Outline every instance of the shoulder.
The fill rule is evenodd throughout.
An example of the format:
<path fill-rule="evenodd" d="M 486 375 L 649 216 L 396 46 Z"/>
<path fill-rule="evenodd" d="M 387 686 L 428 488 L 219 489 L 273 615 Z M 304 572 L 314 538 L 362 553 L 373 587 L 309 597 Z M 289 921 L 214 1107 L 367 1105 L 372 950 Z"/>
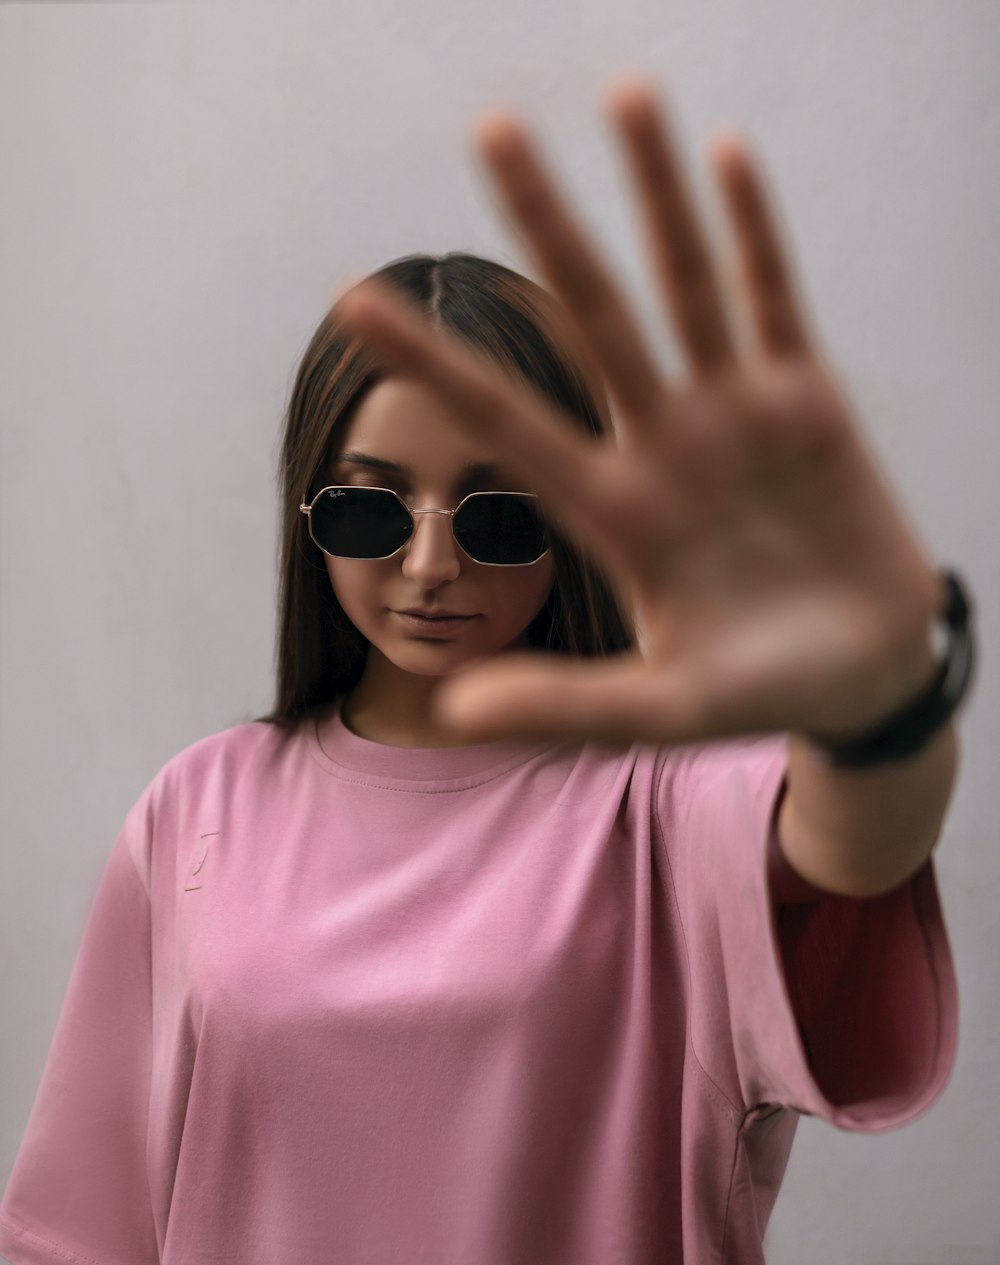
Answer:
<path fill-rule="evenodd" d="M 787 733 L 774 733 L 761 735 L 746 735 L 705 743 L 656 749 L 657 790 L 660 800 L 687 801 L 704 796 L 712 798 L 746 795 L 771 785 L 787 766 Z"/>
<path fill-rule="evenodd" d="M 300 732 L 288 732 L 268 723 L 255 721 L 237 724 L 198 739 L 184 747 L 164 763 L 146 786 L 132 812 L 160 810 L 178 800 L 197 800 L 206 796 L 230 795 L 247 786 L 260 787 L 302 745 Z"/>
<path fill-rule="evenodd" d="M 237 724 L 188 744 L 165 762 L 147 784 L 126 815 L 119 841 L 127 848 L 148 892 L 154 890 L 154 874 L 163 865 L 172 874 L 178 841 L 200 837 L 207 829 L 216 830 L 219 822 L 235 820 L 255 821 L 276 795 L 295 797 L 312 763 L 303 752 L 302 731 L 287 732 L 261 721 Z"/>
<path fill-rule="evenodd" d="M 263 756 L 271 756 L 284 749 L 295 736 L 265 722 L 252 721 L 237 724 L 203 737 L 183 748 L 164 765 L 163 770 L 190 773 L 225 762 L 238 762 Z"/>
<path fill-rule="evenodd" d="M 271 758 L 286 746 L 291 737 L 275 726 L 262 722 L 248 722 L 237 724 L 199 739 L 180 750 L 163 765 L 158 775 L 165 778 L 175 777 L 196 778 L 222 766 L 236 766 L 251 761 Z"/>
<path fill-rule="evenodd" d="M 787 772 L 787 735 L 781 734 L 746 737 L 662 751 L 654 795 L 653 809 L 660 838 L 677 880 L 699 898 L 713 897 L 720 884 L 733 883 L 741 873 L 747 879 L 745 868 L 760 866 L 762 873 L 776 808 L 781 800 Z"/>

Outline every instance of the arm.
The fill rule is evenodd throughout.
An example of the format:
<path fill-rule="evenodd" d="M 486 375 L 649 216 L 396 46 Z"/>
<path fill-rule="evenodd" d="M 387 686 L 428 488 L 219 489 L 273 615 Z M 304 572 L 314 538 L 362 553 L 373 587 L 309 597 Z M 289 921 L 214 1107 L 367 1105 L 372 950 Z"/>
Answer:
<path fill-rule="evenodd" d="M 938 839 L 956 777 L 958 761 L 958 737 L 952 721 L 919 752 L 909 759 L 868 769 L 841 769 L 828 764 L 802 736 L 790 735 L 788 788 L 777 819 L 777 836 L 785 866 L 776 857 L 771 869 L 772 887 L 777 902 L 794 893 L 794 875 L 820 889 L 854 897 L 874 897 L 902 883 L 924 864 Z M 916 662 L 910 680 L 927 679 L 930 657 Z"/>

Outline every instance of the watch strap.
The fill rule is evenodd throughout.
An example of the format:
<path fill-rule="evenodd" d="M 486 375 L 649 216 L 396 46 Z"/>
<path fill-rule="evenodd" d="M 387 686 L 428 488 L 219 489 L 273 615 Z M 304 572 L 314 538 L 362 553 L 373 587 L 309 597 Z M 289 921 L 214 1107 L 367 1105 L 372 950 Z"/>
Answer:
<path fill-rule="evenodd" d="M 943 659 L 931 685 L 917 700 L 901 709 L 871 733 L 846 743 L 835 744 L 811 734 L 805 735 L 811 744 L 833 765 L 845 767 L 865 767 L 905 759 L 925 747 L 934 735 L 945 725 L 969 690 L 976 659 L 974 639 L 971 626 L 972 603 L 960 578 L 954 570 L 946 569 L 941 572 L 945 593 L 940 616 L 947 637 Z"/>

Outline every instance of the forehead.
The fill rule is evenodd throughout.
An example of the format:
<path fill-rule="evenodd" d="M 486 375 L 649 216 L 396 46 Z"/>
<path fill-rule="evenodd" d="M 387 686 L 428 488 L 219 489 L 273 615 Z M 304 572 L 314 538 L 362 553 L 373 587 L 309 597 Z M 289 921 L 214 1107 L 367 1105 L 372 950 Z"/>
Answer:
<path fill-rule="evenodd" d="M 441 473 L 444 468 L 458 470 L 469 465 L 490 463 L 503 470 L 504 465 L 496 451 L 457 417 L 452 407 L 428 388 L 416 382 L 390 377 L 378 383 L 362 399 L 348 425 L 340 435 L 337 451 L 359 450 L 405 466 L 416 474 Z"/>

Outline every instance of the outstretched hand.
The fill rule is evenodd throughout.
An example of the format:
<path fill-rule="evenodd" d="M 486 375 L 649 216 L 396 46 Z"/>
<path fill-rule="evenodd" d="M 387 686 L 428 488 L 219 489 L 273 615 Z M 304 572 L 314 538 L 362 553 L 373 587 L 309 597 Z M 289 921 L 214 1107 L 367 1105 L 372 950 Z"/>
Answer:
<path fill-rule="evenodd" d="M 942 595 L 935 567 L 915 538 L 863 441 L 849 403 L 812 340 L 758 165 L 741 138 L 718 138 L 708 152 L 733 235 L 736 268 L 722 282 L 653 87 L 630 76 L 605 98 L 628 164 L 646 234 L 650 274 L 688 362 L 687 377 L 671 380 L 661 371 L 613 276 L 562 197 L 524 126 L 508 114 L 491 113 L 474 128 L 475 146 L 547 286 L 563 304 L 577 336 L 608 384 L 615 433 L 597 445 L 543 398 L 452 337 L 435 330 L 402 295 L 370 280 L 344 294 L 337 311 L 392 371 L 420 380 L 447 400 L 540 497 L 566 536 L 602 570 L 637 624 L 642 649 L 608 659 L 573 659 L 541 653 L 511 652 L 455 675 L 440 692 L 439 715 L 466 739 L 481 740 L 516 732 L 674 745 L 777 730 L 846 738 L 869 730 L 922 690 L 934 673 L 929 634 Z"/>

